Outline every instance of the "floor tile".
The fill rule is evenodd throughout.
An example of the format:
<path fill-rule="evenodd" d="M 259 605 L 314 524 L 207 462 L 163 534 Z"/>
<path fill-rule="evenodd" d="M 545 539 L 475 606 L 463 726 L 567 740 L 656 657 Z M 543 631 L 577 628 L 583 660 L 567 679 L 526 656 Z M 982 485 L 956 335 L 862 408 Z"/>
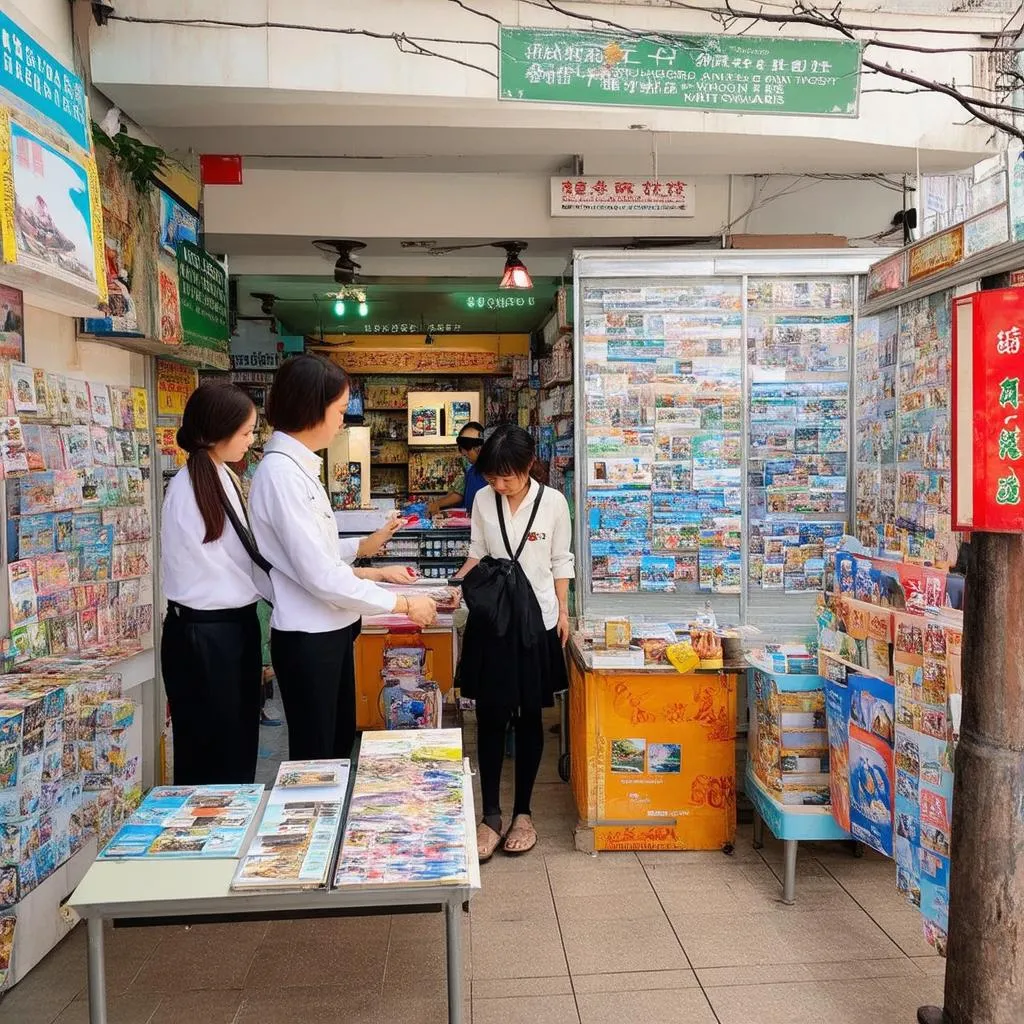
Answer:
<path fill-rule="evenodd" d="M 702 986 L 708 988 L 744 986 L 754 986 L 766 984 L 881 978 L 889 977 L 919 979 L 922 970 L 910 959 L 903 957 L 877 960 L 830 962 L 803 964 L 781 964 L 710 968 L 698 968 L 696 974 Z"/>
<path fill-rule="evenodd" d="M 235 1020 L 235 1024 L 327 1024 L 336 1024 L 343 1019 L 346 1024 L 384 1024 L 380 997 L 356 993 L 347 988 L 318 985 L 314 988 L 301 988 L 246 992 Z"/>
<path fill-rule="evenodd" d="M 689 969 L 690 965 L 667 919 L 663 916 L 631 920 L 575 920 L 561 923 L 565 952 L 572 975 Z"/>
<path fill-rule="evenodd" d="M 604 853 L 594 856 L 575 852 L 559 855 L 549 855 L 545 858 L 552 890 L 556 897 L 567 896 L 590 896 L 602 893 L 619 894 L 637 892 L 650 892 L 652 887 L 644 870 L 634 854 Z"/>
<path fill-rule="evenodd" d="M 636 1021 L 645 1024 L 716 1024 L 716 1019 L 706 996 L 697 988 L 675 991 L 640 991 L 612 992 L 578 995 L 577 1000 L 581 1024 L 620 1024 L 625 1021 Z"/>
<path fill-rule="evenodd" d="M 240 990 L 224 991 L 208 991 L 164 994 L 149 1024 L 222 1024 L 233 1024 L 244 994 Z"/>
<path fill-rule="evenodd" d="M 568 995 L 573 995 L 573 983 L 567 975 L 552 977 L 522 978 L 514 979 L 474 979 L 472 986 L 473 997 L 479 999 L 497 999 L 521 996 L 526 997 Z"/>
<path fill-rule="evenodd" d="M 926 940 L 924 936 L 921 913 L 915 908 L 908 905 L 895 912 L 871 914 L 877 924 L 906 955 L 917 957 L 938 957 L 937 951 Z"/>
<path fill-rule="evenodd" d="M 560 924 L 564 927 L 568 923 L 583 921 L 603 921 L 649 919 L 663 916 L 662 905 L 656 893 L 650 890 L 623 894 L 603 894 L 588 896 L 557 896 L 555 904 Z"/>
<path fill-rule="evenodd" d="M 488 922 L 474 919 L 472 923 L 473 979 L 536 978 L 546 978 L 565 975 L 568 971 L 560 934 L 556 925 L 539 926 L 532 922 Z"/>
<path fill-rule="evenodd" d="M 176 928 L 162 939 L 136 976 L 131 987 L 130 992 L 173 992 L 203 989 L 223 990 L 241 988 L 268 928 L 266 923 L 198 924 L 189 928 Z"/>
<path fill-rule="evenodd" d="M 273 922 L 252 960 L 244 985 L 248 989 L 304 988 L 319 985 L 341 985 L 352 993 L 366 992 L 375 995 L 382 991 L 391 919 L 376 917 Z"/>
<path fill-rule="evenodd" d="M 473 1024 L 579 1024 L 579 1018 L 574 997 L 570 995 L 554 996 L 473 999 Z"/>
<path fill-rule="evenodd" d="M 927 956 L 923 957 L 912 957 L 913 962 L 917 965 L 918 969 L 928 976 L 945 977 L 946 963 L 945 958 L 934 956 Z"/>
<path fill-rule="evenodd" d="M 806 1024 L 876 1024 L 881 1021 L 898 1023 L 914 1021 L 918 1006 L 934 1001 L 936 996 L 933 978 L 912 982 L 907 979 L 876 979 L 855 981 L 832 981 L 707 989 L 707 995 L 720 1024 L 791 1024 L 795 1021 Z"/>
<path fill-rule="evenodd" d="M 669 910 L 669 917 L 694 968 L 877 959 L 897 958 L 901 951 L 870 918 L 861 911 L 808 913 L 792 912 L 790 908 L 780 907 L 773 912 L 757 914 L 679 913 Z"/>
<path fill-rule="evenodd" d="M 572 980 L 573 989 L 578 996 L 586 994 L 622 992 L 635 992 L 685 989 L 698 987 L 698 979 L 692 970 L 681 970 L 650 971 L 587 975 L 573 975 Z"/>
<path fill-rule="evenodd" d="M 109 1024 L 148 1024 L 161 1000 L 161 994 L 153 992 L 134 992 L 123 995 L 108 996 L 107 1007 Z M 89 1024 L 89 1007 L 86 1001 L 77 1001 L 69 1006 L 55 1019 L 54 1024 Z"/>

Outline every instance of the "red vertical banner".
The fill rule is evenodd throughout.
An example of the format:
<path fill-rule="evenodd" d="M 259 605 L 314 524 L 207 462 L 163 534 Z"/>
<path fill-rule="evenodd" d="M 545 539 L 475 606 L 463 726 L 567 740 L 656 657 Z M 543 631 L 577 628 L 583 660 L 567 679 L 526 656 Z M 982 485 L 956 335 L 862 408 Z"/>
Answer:
<path fill-rule="evenodd" d="M 956 300 L 954 312 L 953 415 L 953 516 L 955 529 L 995 532 L 1024 532 L 1024 290 L 1011 288 L 981 292 Z"/>

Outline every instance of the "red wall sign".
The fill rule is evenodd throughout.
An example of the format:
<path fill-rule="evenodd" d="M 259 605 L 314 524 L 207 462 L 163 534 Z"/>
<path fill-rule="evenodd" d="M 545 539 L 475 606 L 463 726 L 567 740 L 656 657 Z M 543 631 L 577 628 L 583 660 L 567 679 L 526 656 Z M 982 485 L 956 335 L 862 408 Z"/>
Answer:
<path fill-rule="evenodd" d="M 954 300 L 952 381 L 953 415 L 953 477 L 952 512 L 954 529 L 993 532 L 1024 532 L 1024 289 L 1012 288 L 977 293 Z"/>
<path fill-rule="evenodd" d="M 202 154 L 200 158 L 201 181 L 205 185 L 239 185 L 243 184 L 242 157 L 237 155 Z"/>

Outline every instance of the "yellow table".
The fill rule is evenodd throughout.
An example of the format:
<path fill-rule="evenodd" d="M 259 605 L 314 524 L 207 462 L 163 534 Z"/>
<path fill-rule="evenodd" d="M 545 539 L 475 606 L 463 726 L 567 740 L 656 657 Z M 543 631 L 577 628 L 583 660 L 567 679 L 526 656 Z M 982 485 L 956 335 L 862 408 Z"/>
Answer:
<path fill-rule="evenodd" d="M 568 700 L 570 780 L 579 818 L 575 846 L 586 852 L 613 850 L 731 850 L 736 835 L 736 761 L 735 756 L 737 689 L 743 667 L 731 665 L 722 670 L 699 670 L 682 676 L 672 668 L 596 670 L 576 638 L 569 645 L 570 686 Z"/>

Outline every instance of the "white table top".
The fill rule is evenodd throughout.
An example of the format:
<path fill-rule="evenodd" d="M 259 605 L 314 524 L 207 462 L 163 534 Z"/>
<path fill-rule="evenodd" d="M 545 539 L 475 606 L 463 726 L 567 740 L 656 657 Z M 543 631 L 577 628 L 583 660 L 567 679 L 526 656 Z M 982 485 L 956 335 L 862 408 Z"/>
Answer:
<path fill-rule="evenodd" d="M 457 885 L 408 885 L 348 886 L 337 889 L 263 893 L 230 891 L 230 887 L 239 859 L 178 859 L 96 860 L 67 903 L 83 917 L 120 918 L 171 917 L 316 911 L 333 909 L 411 906 L 466 902 L 481 888 L 476 842 L 472 782 L 467 759 L 464 789 L 468 883 Z"/>

